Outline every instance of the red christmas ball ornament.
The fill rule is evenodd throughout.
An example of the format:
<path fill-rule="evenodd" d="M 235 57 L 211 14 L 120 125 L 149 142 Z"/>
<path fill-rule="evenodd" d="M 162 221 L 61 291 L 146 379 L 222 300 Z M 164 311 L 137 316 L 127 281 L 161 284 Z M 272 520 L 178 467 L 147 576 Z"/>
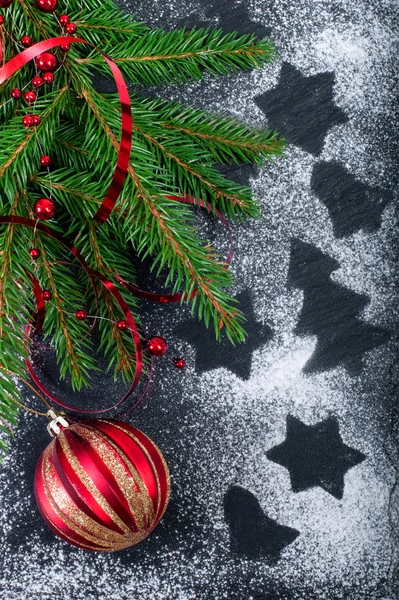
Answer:
<path fill-rule="evenodd" d="M 22 46 L 27 47 L 31 46 L 32 42 L 31 36 L 25 35 L 21 38 L 20 42 Z"/>
<path fill-rule="evenodd" d="M 51 199 L 47 198 L 41 198 L 35 202 L 34 207 L 34 213 L 37 219 L 42 220 L 47 220 L 52 218 L 55 214 L 55 203 Z"/>
<path fill-rule="evenodd" d="M 123 422 L 115 420 L 70 421 L 50 411 L 56 418 L 47 426 L 56 436 L 40 456 L 35 473 L 34 488 L 37 505 L 43 518 L 52 531 L 64 541 L 83 549 L 100 552 L 114 552 L 133 546 L 146 538 L 158 524 L 167 507 L 170 495 L 170 478 L 167 465 L 160 451 L 153 441 L 139 430 Z"/>
<path fill-rule="evenodd" d="M 66 32 L 66 33 L 70 34 L 74 34 L 76 31 L 76 24 L 72 23 L 68 23 L 65 28 Z"/>
<path fill-rule="evenodd" d="M 0 25 L 4 24 L 5 23 L 5 19 L 1 14 L 0 16 Z"/>
<path fill-rule="evenodd" d="M 29 252 L 30 255 L 33 260 L 37 260 L 37 259 L 40 255 L 40 251 L 38 249 L 34 248 L 32 248 Z"/>
<path fill-rule="evenodd" d="M 70 23 L 70 19 L 68 15 L 64 14 L 59 17 L 60 24 L 64 26 Z"/>
<path fill-rule="evenodd" d="M 37 88 L 41 87 L 44 83 L 44 81 L 42 77 L 38 75 L 37 75 L 32 78 L 31 82 L 34 87 Z"/>
<path fill-rule="evenodd" d="M 43 299 L 46 301 L 47 301 L 51 300 L 52 296 L 52 292 L 49 290 L 43 290 L 42 295 Z"/>
<path fill-rule="evenodd" d="M 50 72 L 45 72 L 43 75 L 43 79 L 44 83 L 48 84 L 52 84 L 54 81 L 54 75 Z"/>
<path fill-rule="evenodd" d="M 50 156 L 46 155 L 42 155 L 40 158 L 40 165 L 43 167 L 48 168 L 51 166 L 52 162 Z"/>
<path fill-rule="evenodd" d="M 31 127 L 33 124 L 33 120 L 32 116 L 29 115 L 25 115 L 22 119 L 22 121 L 23 125 L 27 128 Z"/>
<path fill-rule="evenodd" d="M 69 51 L 71 46 L 70 45 L 69 43 L 64 43 L 66 44 L 62 44 L 59 46 L 62 51 L 67 52 Z"/>
<path fill-rule="evenodd" d="M 13 88 L 11 92 L 11 98 L 15 100 L 21 99 L 22 95 L 22 93 L 20 89 L 18 88 Z"/>
<path fill-rule="evenodd" d="M 184 359 L 182 358 L 174 358 L 173 360 L 174 364 L 177 369 L 184 369 L 186 365 L 186 363 Z"/>
<path fill-rule="evenodd" d="M 43 71 L 50 72 L 56 69 L 58 65 L 58 61 L 56 57 L 52 53 L 48 52 L 44 52 L 36 57 L 35 62 L 38 68 Z"/>
<path fill-rule="evenodd" d="M 32 124 L 33 126 L 37 126 L 41 123 L 41 119 L 40 116 L 36 115 L 32 115 Z"/>
<path fill-rule="evenodd" d="M 128 328 L 128 324 L 126 320 L 119 320 L 117 323 L 117 328 L 122 331 L 126 330 Z"/>
<path fill-rule="evenodd" d="M 58 2 L 58 0 L 36 0 L 36 5 L 41 11 L 46 12 L 50 12 L 54 11 L 57 6 Z"/>
<path fill-rule="evenodd" d="M 151 356 L 164 356 L 167 351 L 167 343 L 164 338 L 157 336 L 150 338 L 147 342 L 147 350 Z"/>
<path fill-rule="evenodd" d="M 33 91 L 28 91 L 24 93 L 24 98 L 26 102 L 30 103 L 35 101 L 36 99 L 36 93 Z"/>
<path fill-rule="evenodd" d="M 76 310 L 75 316 L 78 320 L 83 321 L 87 318 L 87 313 L 85 310 L 81 309 L 77 311 Z"/>
<path fill-rule="evenodd" d="M 13 0 L 0 0 L 0 8 L 5 8 L 9 7 L 12 3 Z"/>

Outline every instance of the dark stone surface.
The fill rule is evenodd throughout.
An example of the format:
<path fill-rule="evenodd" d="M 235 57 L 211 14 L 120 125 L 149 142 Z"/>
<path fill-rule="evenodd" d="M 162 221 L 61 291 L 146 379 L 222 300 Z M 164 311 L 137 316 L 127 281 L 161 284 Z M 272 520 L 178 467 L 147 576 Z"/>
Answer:
<path fill-rule="evenodd" d="M 179 25 L 218 25 L 229 31 L 273 35 L 282 60 L 261 76 L 243 75 L 191 86 L 186 94 L 179 85 L 161 94 L 203 106 L 211 99 L 221 112 L 232 110 L 247 122 L 259 117 L 288 138 L 290 159 L 262 168 L 251 166 L 223 167 L 223 172 L 243 184 L 262 177 L 267 183 L 256 187 L 267 216 L 242 232 L 235 226 L 238 248 L 232 268 L 246 261 L 234 292 L 247 319 L 248 341 L 239 347 L 215 342 L 210 332 L 191 318 L 187 307 L 142 304 L 143 326 L 148 335 L 162 334 L 168 340 L 169 355 L 155 364 L 155 377 L 149 396 L 128 419 L 155 440 L 164 453 L 172 475 L 172 500 L 164 518 L 149 539 L 132 549 L 106 556 L 81 552 L 57 540 L 45 526 L 35 508 L 32 490 L 36 460 L 49 440 L 43 422 L 23 415 L 9 460 L 0 473 L 1 510 L 0 600 L 297 600 L 394 600 L 399 589 L 396 550 L 399 542 L 396 508 L 398 499 L 397 406 L 397 295 L 394 290 L 395 227 L 391 219 L 397 124 L 392 111 L 393 51 L 386 49 L 397 18 L 393 6 L 375 1 L 314 3 L 310 0 L 198 1 L 133 0 L 124 6 L 140 19 L 169 29 Z M 105 407 L 124 387 L 105 374 L 95 378 L 93 389 L 74 396 L 67 384 L 59 382 L 54 357 L 45 353 L 38 367 L 56 393 L 81 405 Z M 328 209 L 329 225 L 323 228 L 315 215 L 300 224 L 294 207 L 289 218 L 294 234 L 281 230 L 280 239 L 272 237 L 268 222 L 269 209 L 286 214 L 285 198 L 298 192 L 304 208 L 318 202 Z M 137 271 L 143 289 L 161 290 L 144 262 Z M 350 259 L 354 254 L 359 264 L 367 264 L 372 277 L 362 282 Z M 170 357 L 184 353 L 188 366 L 182 373 L 173 368 Z M 338 149 L 325 142 L 335 126 L 340 126 Z M 273 296 L 258 275 L 266 271 L 273 274 Z M 307 169 L 312 160 L 309 192 L 298 174 Z M 290 172 L 289 184 L 279 185 L 278 170 Z M 346 275 L 345 287 L 332 278 L 340 267 Z M 347 151 L 345 141 L 354 133 L 360 142 Z M 345 260 L 337 262 L 328 249 L 340 249 Z M 331 47 L 317 48 L 319 39 L 331 39 Z M 272 299 L 261 316 L 262 296 Z M 280 444 L 286 420 L 288 437 Z M 234 93 L 238 105 L 227 103 Z M 261 358 L 254 367 L 254 350 Z M 210 227 L 211 239 L 220 235 Z"/>

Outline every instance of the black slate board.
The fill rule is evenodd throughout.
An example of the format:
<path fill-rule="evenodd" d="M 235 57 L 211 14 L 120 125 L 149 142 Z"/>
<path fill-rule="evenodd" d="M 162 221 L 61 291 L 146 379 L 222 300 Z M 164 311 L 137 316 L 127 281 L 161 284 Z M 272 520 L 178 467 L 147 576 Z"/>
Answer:
<path fill-rule="evenodd" d="M 231 178 L 250 183 L 264 207 L 262 221 L 233 227 L 235 290 L 247 318 L 248 342 L 237 348 L 217 344 L 187 310 L 172 306 L 142 306 L 146 332 L 167 337 L 171 356 L 185 356 L 187 369 L 178 372 L 167 358 L 158 362 L 150 396 L 129 419 L 160 445 L 171 468 L 173 491 L 169 510 L 152 536 L 137 547 L 112 555 L 93 555 L 66 545 L 49 532 L 35 509 L 32 483 L 36 460 L 49 440 L 41 420 L 22 415 L 20 430 L 0 474 L 0 598 L 7 600 L 210 600 L 394 600 L 398 593 L 398 508 L 397 379 L 397 254 L 394 210 L 397 199 L 397 152 L 398 119 L 394 108 L 398 6 L 373 0 L 316 2 L 310 0 L 196 1 L 132 0 L 123 6 L 144 21 L 167 28 L 206 24 L 273 36 L 281 59 L 261 72 L 184 86 L 149 92 L 233 115 L 259 126 L 277 127 L 289 142 L 286 158 L 273 165 L 227 169 Z M 105 376 L 96 380 L 107 404 L 121 390 Z M 59 385 L 52 361 L 46 356 L 41 366 L 60 393 L 70 393 Z M 205 225 L 221 251 L 227 247 L 223 227 Z M 142 287 L 154 285 L 142 267 Z M 89 404 L 98 400 L 96 392 L 80 397 Z"/>

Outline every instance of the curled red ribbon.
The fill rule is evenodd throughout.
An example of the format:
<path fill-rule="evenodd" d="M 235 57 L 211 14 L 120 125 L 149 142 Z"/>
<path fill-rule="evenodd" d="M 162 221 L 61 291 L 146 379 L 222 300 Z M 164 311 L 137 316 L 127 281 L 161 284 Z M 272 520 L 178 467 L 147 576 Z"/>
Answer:
<path fill-rule="evenodd" d="M 133 340 L 136 356 L 134 379 L 129 389 L 122 399 L 112 406 L 105 409 L 100 409 L 95 411 L 75 408 L 58 399 L 44 386 L 35 373 L 29 359 L 25 361 L 31 376 L 35 383 L 45 395 L 59 405 L 68 410 L 77 412 L 90 414 L 107 412 L 117 407 L 129 397 L 137 386 L 141 377 L 143 365 L 143 360 L 141 340 L 134 318 L 125 300 L 112 282 L 108 280 L 102 275 L 89 267 L 80 252 L 74 247 L 69 246 L 62 236 L 59 235 L 47 226 L 34 220 L 23 217 L 15 216 L 5 216 L 0 218 L 0 223 L 20 225 L 33 228 L 55 239 L 70 252 L 74 255 L 82 267 L 91 279 L 94 278 L 100 281 L 103 285 L 113 296 L 124 315 Z M 34 294 L 37 304 L 39 317 L 36 318 L 36 328 L 41 325 L 44 315 L 44 309 L 40 286 L 36 279 L 33 275 L 28 275 L 33 285 Z M 32 327 L 32 322 L 27 327 L 26 333 L 30 335 Z"/>
<path fill-rule="evenodd" d="M 97 279 L 112 295 L 123 313 L 133 340 L 136 356 L 134 380 L 125 395 L 111 407 L 97 410 L 78 409 L 63 402 L 47 390 L 34 371 L 31 361 L 27 360 L 26 364 L 33 380 L 40 390 L 50 399 L 67 410 L 87 414 L 98 414 L 107 412 L 120 406 L 132 393 L 139 383 L 143 368 L 143 360 L 141 340 L 134 318 L 126 302 L 113 283 L 98 272 L 90 268 L 76 247 L 70 246 L 66 240 L 46 225 L 24 217 L 14 216 L 0 216 L 0 223 L 14 224 L 34 228 L 55 239 L 72 254 L 73 254 L 87 274 L 92 283 L 96 295 L 96 290 L 93 280 Z M 112 180 L 105 197 L 93 219 L 101 225 L 106 221 L 113 209 L 123 187 L 129 165 L 133 127 L 129 94 L 121 72 L 114 62 L 104 53 L 96 48 L 109 66 L 114 77 L 120 100 L 122 124 L 121 138 L 117 161 Z M 94 47 L 91 43 L 81 38 L 64 36 L 48 39 L 33 45 L 11 59 L 0 68 L 0 84 L 37 56 L 62 44 L 71 43 L 83 43 Z M 158 294 L 145 291 L 124 280 L 115 274 L 116 279 L 133 294 L 142 298 L 163 303 L 175 302 L 188 298 L 187 294 L 182 293 L 172 294 Z M 40 332 L 45 314 L 45 307 L 39 282 L 32 274 L 28 274 L 32 287 L 37 307 L 35 329 Z M 169 199 L 188 204 L 196 204 L 212 212 L 212 204 L 186 196 L 166 196 Z M 228 222 L 217 208 L 216 214 L 230 232 L 230 250 L 225 264 L 230 265 L 232 257 L 231 231 Z M 126 414 L 135 408 L 146 394 L 151 378 L 151 371 L 143 393 L 133 406 L 122 414 Z M 30 336 L 33 324 L 29 323 L 25 332 Z M 194 297 L 198 290 L 194 290 L 189 297 Z"/>
<path fill-rule="evenodd" d="M 96 48 L 104 58 L 111 70 L 116 84 L 120 101 L 122 121 L 122 127 L 121 138 L 117 161 L 113 177 L 108 190 L 106 196 L 94 217 L 95 220 L 100 224 L 104 223 L 111 213 L 123 187 L 129 164 L 133 130 L 131 108 L 129 93 L 121 72 L 115 63 L 104 53 L 100 50 Z M 37 43 L 31 46 L 12 58 L 0 68 L 0 85 L 31 60 L 43 53 L 63 44 L 70 43 L 83 43 L 94 47 L 91 43 L 81 38 L 65 36 L 48 39 Z"/>

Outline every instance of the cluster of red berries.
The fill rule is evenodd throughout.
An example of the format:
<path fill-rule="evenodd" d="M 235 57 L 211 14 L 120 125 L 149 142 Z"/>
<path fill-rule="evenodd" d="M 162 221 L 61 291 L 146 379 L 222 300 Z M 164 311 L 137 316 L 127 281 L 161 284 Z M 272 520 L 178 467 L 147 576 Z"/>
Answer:
<path fill-rule="evenodd" d="M 52 85 L 54 78 L 53 72 L 57 68 L 58 64 L 57 58 L 51 52 L 45 52 L 35 58 L 36 65 L 43 74 L 34 76 L 31 82 L 33 86 L 36 90 L 46 84 Z M 36 91 L 32 90 L 27 91 L 23 94 L 19 88 L 14 88 L 11 92 L 12 99 L 16 100 L 20 100 L 23 96 L 28 105 L 36 101 L 37 95 Z M 36 0 L 36 6 L 42 11 L 47 13 L 52 12 L 57 8 L 58 0 Z M 66 34 L 71 35 L 76 32 L 76 25 L 71 23 L 68 15 L 64 14 L 59 17 L 59 22 Z M 24 115 L 22 119 L 23 125 L 27 128 L 38 126 L 41 121 L 39 115 Z M 32 38 L 28 35 L 23 35 L 20 40 L 20 44 L 25 48 L 29 48 L 33 43 Z M 0 8 L 7 8 L 11 4 L 13 0 L 0 0 Z M 66 52 L 70 50 L 70 43 L 60 45 L 60 49 Z M 5 20 L 4 16 L 0 15 L 0 26 L 4 24 Z"/>

